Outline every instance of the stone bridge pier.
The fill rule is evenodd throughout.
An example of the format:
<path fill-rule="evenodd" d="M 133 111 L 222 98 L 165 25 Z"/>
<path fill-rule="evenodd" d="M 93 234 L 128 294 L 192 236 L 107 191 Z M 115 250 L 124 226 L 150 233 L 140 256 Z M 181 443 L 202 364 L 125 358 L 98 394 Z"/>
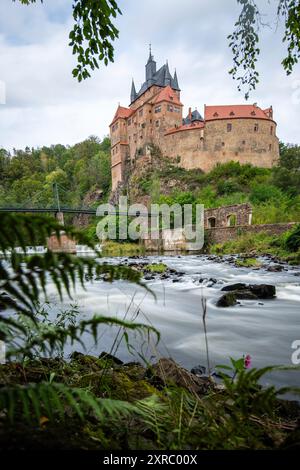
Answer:
<path fill-rule="evenodd" d="M 67 253 L 76 254 L 76 241 L 68 236 L 64 230 L 61 230 L 58 238 L 56 233 L 52 233 L 52 234 L 47 240 L 47 246 L 48 250 L 54 253 Z M 64 216 L 63 212 L 57 212 L 55 215 L 57 222 L 62 226 L 64 226 Z"/>

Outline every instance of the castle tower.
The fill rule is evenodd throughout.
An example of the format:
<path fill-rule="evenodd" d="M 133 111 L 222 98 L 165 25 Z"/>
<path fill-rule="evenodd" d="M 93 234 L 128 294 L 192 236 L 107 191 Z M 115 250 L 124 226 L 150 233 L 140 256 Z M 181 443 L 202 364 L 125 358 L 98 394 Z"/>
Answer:
<path fill-rule="evenodd" d="M 148 61 L 145 67 L 146 71 L 146 79 L 147 87 L 151 86 L 152 85 L 154 81 L 153 78 L 156 72 L 156 63 L 154 60 L 151 50 L 151 46 L 150 44 L 149 56 Z"/>

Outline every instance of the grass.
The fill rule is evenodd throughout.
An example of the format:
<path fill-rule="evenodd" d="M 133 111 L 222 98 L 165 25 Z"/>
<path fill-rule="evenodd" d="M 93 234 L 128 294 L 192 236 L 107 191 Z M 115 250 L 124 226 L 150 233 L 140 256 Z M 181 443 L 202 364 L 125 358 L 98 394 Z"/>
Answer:
<path fill-rule="evenodd" d="M 251 254 L 252 256 L 247 258 L 244 260 L 238 260 L 239 265 L 248 267 L 257 266 L 257 260 L 255 260 L 254 256 L 267 254 L 275 256 L 282 260 L 294 265 L 300 264 L 300 249 L 293 251 L 287 249 L 286 240 L 293 231 L 293 229 L 279 236 L 276 236 L 263 232 L 256 234 L 247 233 L 241 235 L 235 240 L 231 240 L 221 244 L 214 244 L 209 247 L 209 253 L 220 255 L 233 254 Z"/>
<path fill-rule="evenodd" d="M 165 273 L 167 269 L 167 266 L 163 263 L 158 263 L 154 264 L 150 264 L 145 267 L 145 269 L 153 273 L 157 273 L 157 274 L 161 273 Z"/>
<path fill-rule="evenodd" d="M 236 266 L 241 267 L 250 267 L 254 268 L 255 267 L 259 268 L 261 265 L 261 263 L 255 258 L 243 258 L 245 259 L 240 259 L 236 261 Z"/>
<path fill-rule="evenodd" d="M 114 241 L 109 241 L 103 242 L 102 248 L 102 252 L 103 256 L 125 256 L 142 255 L 145 251 L 144 247 L 140 244 L 127 242 L 121 243 Z"/>

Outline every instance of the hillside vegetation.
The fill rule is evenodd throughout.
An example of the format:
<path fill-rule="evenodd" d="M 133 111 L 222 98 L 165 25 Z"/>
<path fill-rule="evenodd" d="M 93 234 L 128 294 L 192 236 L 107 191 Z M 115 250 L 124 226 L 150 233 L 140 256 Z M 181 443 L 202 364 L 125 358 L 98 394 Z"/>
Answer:
<path fill-rule="evenodd" d="M 44 147 L 36 149 L 15 150 L 12 154 L 4 149 L 0 149 L 0 206 L 6 206 L 23 205 L 37 207 L 50 207 L 54 205 L 53 188 L 53 183 L 57 182 L 60 186 L 60 196 L 62 205 L 73 207 L 81 207 L 86 197 L 95 190 L 101 190 L 102 199 L 107 199 L 110 189 L 111 176 L 110 167 L 110 141 L 107 137 L 101 141 L 96 137 L 92 136 L 86 140 L 73 146 L 54 145 L 50 147 Z"/>
<path fill-rule="evenodd" d="M 152 172 L 143 173 L 140 177 L 135 177 L 133 187 L 134 198 L 142 197 L 148 194 L 152 203 L 169 203 L 191 204 L 202 203 L 207 208 L 250 202 L 253 208 L 253 222 L 258 224 L 296 221 L 300 221 L 300 146 L 280 144 L 280 163 L 278 167 L 271 169 L 254 167 L 249 164 L 243 165 L 237 162 L 231 162 L 222 165 L 218 165 L 209 173 L 205 174 L 198 170 L 185 170 L 174 165 L 165 160 L 163 165 L 158 166 L 154 163 Z"/>
<path fill-rule="evenodd" d="M 205 174 L 200 170 L 187 170 L 180 168 L 162 156 L 158 149 L 153 149 L 152 167 L 144 168 L 133 168 L 127 186 L 123 192 L 129 194 L 130 202 L 194 204 L 201 203 L 207 208 L 249 202 L 253 208 L 253 224 L 292 222 L 300 222 L 300 146 L 280 144 L 280 164 L 272 169 L 259 168 L 234 162 L 216 166 L 210 173 Z M 102 141 L 92 136 L 81 143 L 67 147 L 60 145 L 35 149 L 16 150 L 12 155 L 4 149 L 0 150 L 0 206 L 24 205 L 49 207 L 54 205 L 53 183 L 58 182 L 60 189 L 61 204 L 70 207 L 94 206 L 109 199 L 111 183 L 110 158 L 110 139 L 105 137 Z M 265 238 L 263 244 L 255 237 L 241 237 L 238 244 L 213 247 L 212 250 L 225 253 L 229 250 L 239 252 L 247 246 L 250 251 L 259 246 L 261 250 L 279 254 L 286 253 L 285 239 Z M 98 242 L 95 230 L 97 220 L 89 218 L 80 225 L 91 224 L 84 230 L 91 241 Z M 67 218 L 67 222 L 81 222 L 78 218 Z M 110 253 L 116 249 L 115 245 L 109 247 Z"/>

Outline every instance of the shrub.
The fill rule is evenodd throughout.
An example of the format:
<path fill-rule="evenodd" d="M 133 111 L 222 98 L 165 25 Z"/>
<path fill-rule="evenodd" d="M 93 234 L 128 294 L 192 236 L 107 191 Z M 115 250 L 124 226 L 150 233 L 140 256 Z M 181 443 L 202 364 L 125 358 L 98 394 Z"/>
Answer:
<path fill-rule="evenodd" d="M 250 201 L 256 204 L 264 202 L 271 200 L 278 200 L 282 198 L 283 196 L 282 191 L 276 187 L 272 185 L 262 184 L 255 184 L 257 183 L 253 184 L 252 189 L 250 196 Z"/>
<path fill-rule="evenodd" d="M 290 251 L 295 252 L 300 249 L 300 224 L 294 228 L 292 232 L 290 232 L 285 240 L 285 247 Z"/>

